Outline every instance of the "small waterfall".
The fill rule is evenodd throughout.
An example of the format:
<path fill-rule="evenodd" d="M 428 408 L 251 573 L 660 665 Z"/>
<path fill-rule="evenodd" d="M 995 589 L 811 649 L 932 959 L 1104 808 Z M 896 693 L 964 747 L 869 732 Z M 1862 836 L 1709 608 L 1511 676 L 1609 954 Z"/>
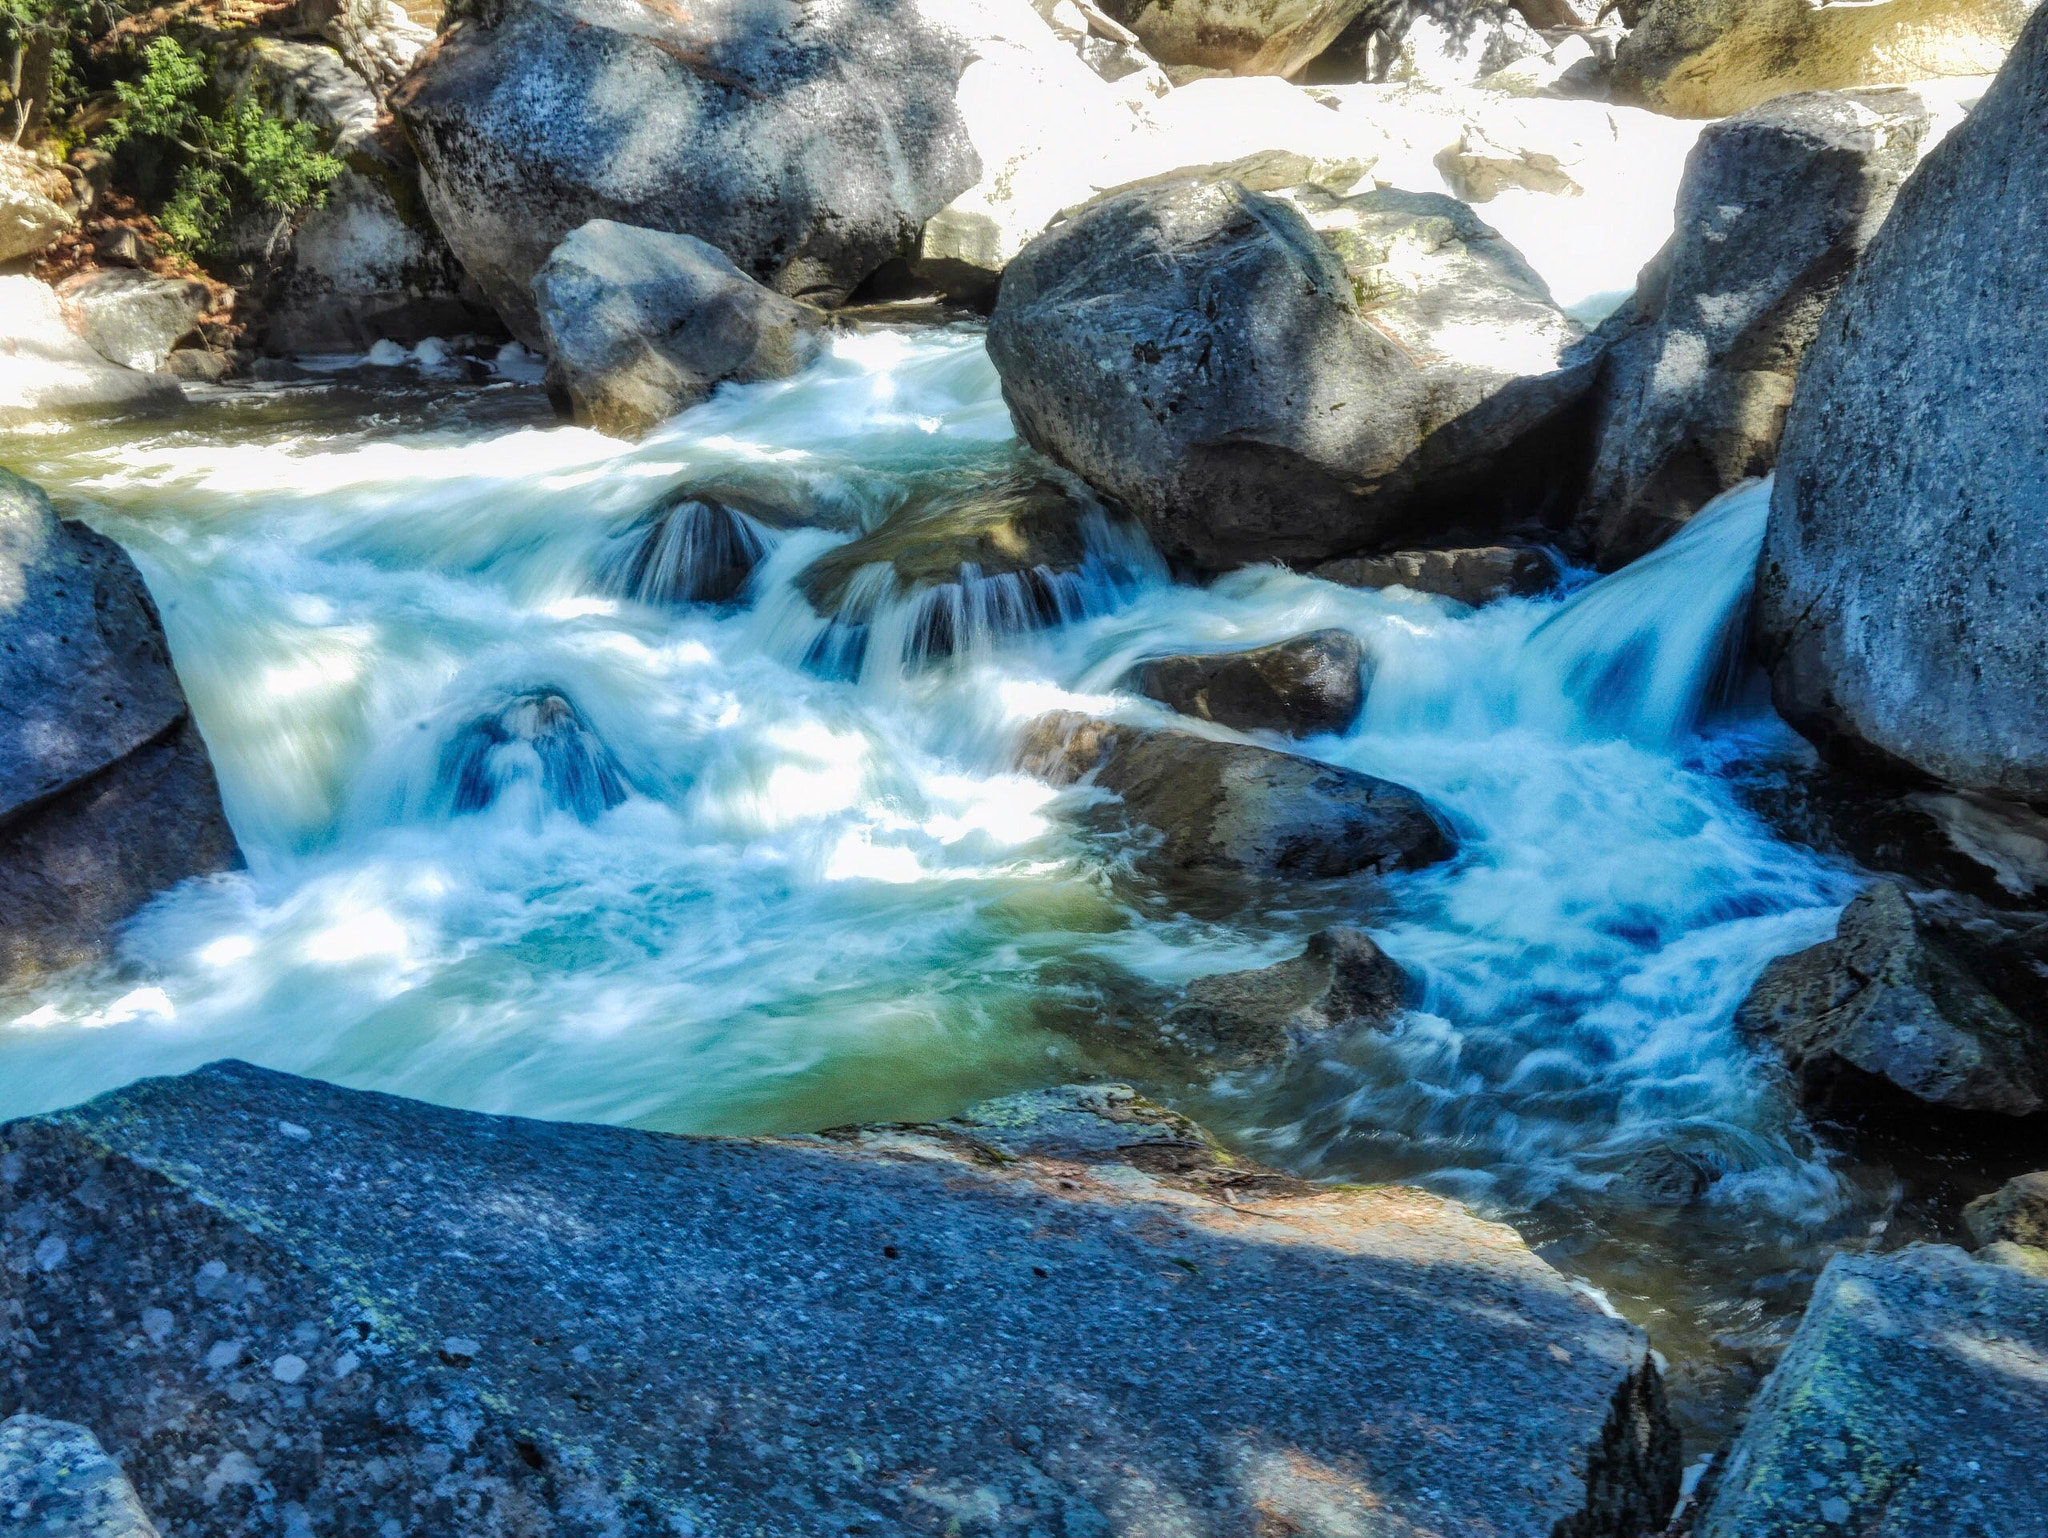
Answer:
<path fill-rule="evenodd" d="M 740 500 L 734 493 L 682 489 L 672 492 L 620 536 L 605 561 L 599 578 L 604 592 L 659 606 L 722 605 L 737 601 L 758 565 L 781 536 L 764 507 Z"/>
<path fill-rule="evenodd" d="M 1770 502 L 1769 479 L 1745 483 L 1715 499 L 1657 550 L 1581 591 L 1534 631 L 1525 645 L 1520 671 L 1533 695 L 1559 695 L 1576 714 L 1582 731 L 1654 744 L 1670 743 L 1695 726 L 1705 710 L 1724 694 L 1741 662 L 1751 592 Z"/>
<path fill-rule="evenodd" d="M 523 782 L 536 784 L 545 803 L 587 823 L 626 800 L 627 784 L 615 757 L 584 721 L 572 703 L 559 693 L 543 689 L 523 694 L 499 710 L 475 719 L 448 744 L 442 756 L 437 783 L 455 815 L 479 812 L 491 807 L 510 787 Z"/>

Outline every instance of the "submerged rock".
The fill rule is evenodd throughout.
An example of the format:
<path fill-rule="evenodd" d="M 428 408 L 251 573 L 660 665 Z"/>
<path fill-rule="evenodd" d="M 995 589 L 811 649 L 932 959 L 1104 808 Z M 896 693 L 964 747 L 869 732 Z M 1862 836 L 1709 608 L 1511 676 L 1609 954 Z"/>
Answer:
<path fill-rule="evenodd" d="M 0 988 L 22 985 L 44 973 L 106 956 L 114 929 L 150 897 L 187 877 L 227 869 L 241 863 L 206 752 L 174 673 L 156 609 L 132 561 L 119 546 L 79 524 L 60 522 L 39 488 L 0 471 L 0 917 Z"/>
<path fill-rule="evenodd" d="M 1120 565 L 1109 523 L 1094 500 L 1052 476 L 1021 472 L 964 488 L 936 487 L 916 492 L 881 524 L 820 556 L 797 575 L 796 586 L 819 616 L 834 623 L 813 650 L 812 664 L 848 676 L 857 674 L 878 623 L 897 610 L 905 665 L 950 656 L 975 640 L 1018 634 L 1081 618 L 1104 607 L 1133 576 Z"/>
<path fill-rule="evenodd" d="M 0 1532 L 12 1538 L 160 1538 L 125 1475 L 86 1428 L 32 1414 L 18 1414 L 0 1422 Z"/>
<path fill-rule="evenodd" d="M 1346 732 L 1356 721 L 1363 705 L 1365 653 L 1361 643 L 1347 631 L 1328 628 L 1258 649 L 1221 655 L 1178 655 L 1151 659 L 1136 666 L 1126 680 L 1126 686 L 1183 714 L 1241 730 L 1270 730 L 1297 737 Z"/>
<path fill-rule="evenodd" d="M 1756 627 L 1780 714 L 1834 756 L 1881 763 L 2016 801 L 2048 797 L 2048 561 L 2041 559 L 2048 466 L 2040 361 L 2048 352 L 2048 180 L 2014 170 L 2048 164 L 2048 10 L 2040 10 L 1982 104 L 1910 177 L 1863 261 L 1830 307 L 1802 373 L 1787 426 L 1759 573 Z"/>
<path fill-rule="evenodd" d="M 197 280 L 163 278 L 126 268 L 95 272 L 64 284 L 57 292 L 60 301 L 76 318 L 81 335 L 103 356 L 122 367 L 147 373 L 162 369 L 172 348 L 193 331 L 201 316 L 212 306 L 212 295 L 208 285 Z"/>
<path fill-rule="evenodd" d="M 601 577 L 605 591 L 641 602 L 665 606 L 732 603 L 742 595 L 755 569 L 771 548 L 776 532 L 798 521 L 785 510 L 734 488 L 685 486 L 666 495 L 616 542 Z"/>
<path fill-rule="evenodd" d="M 1361 1029 L 1389 1027 L 1412 1002 L 1416 989 L 1407 975 L 1363 929 L 1336 927 L 1312 935 L 1302 955 L 1266 968 L 1195 979 L 1163 1021 L 1162 1034 L 1172 1044 L 1219 1068 L 1256 1066 Z"/>
<path fill-rule="evenodd" d="M 1557 558 L 1539 547 L 1486 546 L 1398 551 L 1383 556 L 1342 558 L 1313 566 L 1309 575 L 1350 587 L 1372 589 L 1400 586 L 1418 592 L 1444 597 L 1475 607 L 1506 597 L 1536 597 L 1554 587 L 1562 573 Z"/>
<path fill-rule="evenodd" d="M 1417 1189 L 1313 1186 L 1228 1158 L 1194 1126 L 1111 1085 L 1042 1092 L 977 1106 L 956 1121 L 781 1139 L 707 1138 L 477 1115 L 225 1063 L 0 1130 L 10 1201 L 36 1222 L 7 1228 L 0 1286 L 13 1341 L 0 1371 L 7 1395 L 68 1416 L 89 1412 L 166 1530 L 197 1535 L 265 1530 L 440 1535 L 1039 1532 L 1197 1535 L 1461 1530 L 1517 1538 L 1637 1534 L 1660 1523 L 1676 1494 L 1679 1445 L 1640 1331 L 1600 1310 L 1506 1229 Z"/>
<path fill-rule="evenodd" d="M 1307 758 L 1246 744 L 1217 741 L 1185 732 L 1147 729 L 1098 720 L 1073 712 L 1053 712 L 1028 726 L 1017 756 L 1021 769 L 1060 786 L 1085 780 L 1119 798 L 1111 814 L 1157 837 L 1150 854 L 1170 875 L 1283 877 L 1325 879 L 1416 868 L 1450 857 L 1455 846 L 1423 797 L 1400 785 Z"/>
<path fill-rule="evenodd" d="M 1717 495 L 1772 469 L 1801 363 L 1829 304 L 1885 218 L 1931 124 L 1927 105 L 1909 91 L 1790 95 L 1705 128 L 1690 159 L 1678 198 L 1676 231 L 1631 301 L 1601 332 L 1610 344 L 1601 376 L 1597 457 L 1579 517 L 1600 566 L 1611 570 L 1659 543 Z"/>
<path fill-rule="evenodd" d="M 627 782 L 617 760 L 568 699 L 553 691 L 541 690 L 520 696 L 509 704 L 468 724 L 444 750 L 439 777 L 456 814 L 482 811 L 494 803 L 510 783 L 522 778 L 536 779 L 545 801 L 588 822 L 627 799 Z"/>
<path fill-rule="evenodd" d="M 1901 84 L 1937 78 L 1987 75 L 1997 71 L 2038 0 L 1888 0 L 1881 4 L 1814 4 L 1809 0 L 1655 0 L 1617 47 L 1613 79 L 1617 96 L 1686 117 L 1720 117 L 1792 92 Z"/>
<path fill-rule="evenodd" d="M 0 333 L 9 343 L 0 353 L 0 423 L 19 424 L 55 417 L 94 417 L 155 414 L 174 409 L 185 399 L 177 381 L 168 375 L 140 372 L 111 362 L 66 323 L 56 295 L 46 284 L 26 275 L 0 276 Z"/>
<path fill-rule="evenodd" d="M 1736 1016 L 1739 1028 L 1771 1038 L 1809 1097 L 1824 1103 L 1857 1097 L 1868 1088 L 1856 1076 L 1881 1080 L 1922 1100 L 1951 1109 L 2027 1115 L 2041 1108 L 2048 1083 L 2048 1042 L 2044 1042 L 1978 981 L 1925 929 L 1901 887 L 1880 882 L 1859 895 L 1843 912 L 1835 939 L 1771 962 Z"/>
<path fill-rule="evenodd" d="M 1437 195 L 1383 191 L 1346 199 L 1308 191 L 1297 206 L 1226 183 L 1186 181 L 1113 195 L 1030 244 L 1007 271 L 989 332 L 989 350 L 1023 437 L 1138 516 L 1168 555 L 1214 570 L 1259 560 L 1312 561 L 1363 550 L 1410 529 L 1491 512 L 1530 494 L 1530 478 L 1505 473 L 1515 448 L 1540 437 L 1592 382 L 1594 359 L 1526 263 L 1458 201 Z"/>
<path fill-rule="evenodd" d="M 719 249 L 752 278 L 788 296 L 835 305 L 889 258 L 905 253 L 923 222 L 978 180 L 980 169 L 954 96 L 969 52 L 964 42 L 909 3 L 832 0 L 801 7 L 714 0 L 688 8 L 615 6 L 600 0 L 507 0 L 474 7 L 449 28 L 390 99 L 420 153 L 427 201 L 450 245 L 522 342 L 541 343 L 529 282 L 568 233 L 595 219 L 693 235 Z"/>
<path fill-rule="evenodd" d="M 2048 1426 L 2048 1281 L 1974 1260 L 1947 1246 L 1917 1246 L 1886 1256 L 1838 1255 L 1822 1274 L 1798 1331 L 1753 1405 L 1694 1533 L 1704 1538 L 1819 1538 L 1842 1533 L 1867 1538 L 1976 1538 L 1983 1534 L 2048 1532 L 2048 1485 L 2039 1476 L 2041 1427 Z"/>
<path fill-rule="evenodd" d="M 722 382 L 746 383 L 788 377 L 817 356 L 825 314 L 758 285 L 705 241 L 595 219 L 576 230 L 551 253 L 531 284 L 553 386 L 568 395 L 576 422 L 618 436 L 635 437 L 702 401 Z"/>

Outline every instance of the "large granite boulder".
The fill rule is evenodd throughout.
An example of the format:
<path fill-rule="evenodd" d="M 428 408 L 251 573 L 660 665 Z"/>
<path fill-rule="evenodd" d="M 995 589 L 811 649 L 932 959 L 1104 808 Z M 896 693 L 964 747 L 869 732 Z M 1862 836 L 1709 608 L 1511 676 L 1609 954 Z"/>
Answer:
<path fill-rule="evenodd" d="M 1829 303 L 1882 223 L 1902 182 L 1915 166 L 1930 115 L 1918 96 L 1906 91 L 1790 94 L 1708 127 L 1700 136 L 1679 192 L 1675 232 L 1627 306 L 1602 331 L 1610 343 L 1603 368 L 1597 455 L 1579 518 L 1599 564 L 1610 570 L 1653 548 L 1720 492 L 1772 470 L 1798 370 Z"/>
<path fill-rule="evenodd" d="M 33 154 L 11 144 L 0 143 L 0 263 L 39 253 L 78 227 L 67 178 Z"/>
<path fill-rule="evenodd" d="M 1689 118 L 1733 114 L 1784 94 L 1991 74 L 1998 69 L 2038 0 L 1883 0 L 1883 4 L 1815 4 L 1810 0 L 1654 0 L 1615 51 L 1614 87 L 1618 96 Z"/>
<path fill-rule="evenodd" d="M 123 1473 L 87 1428 L 31 1414 L 16 1414 L 0 1422 L 0 1532 L 11 1538 L 159 1538 L 158 1532 Z"/>
<path fill-rule="evenodd" d="M 1970 1238 L 1979 1248 L 2008 1243 L 2024 1248 L 2048 1250 L 2048 1170 L 2015 1176 L 1997 1190 L 1970 1203 L 1963 1211 L 1963 1223 Z"/>
<path fill-rule="evenodd" d="M 1018 767 L 1058 786 L 1085 782 L 1116 797 L 1105 821 L 1140 828 L 1150 838 L 1149 859 L 1168 879 L 1269 878 L 1326 879 L 1413 869 L 1452 855 L 1453 842 L 1426 801 L 1410 789 L 1359 772 L 1254 745 L 1216 740 L 1181 731 L 1140 728 L 1091 718 L 1075 712 L 1053 712 L 1030 723 L 1018 752 Z"/>
<path fill-rule="evenodd" d="M 1207 67 L 1240 75 L 1294 75 L 1333 43 L 1372 0 L 1104 0 L 1103 11 L 1135 32 L 1149 55 L 1167 65 Z"/>
<path fill-rule="evenodd" d="M 333 47 L 266 37 L 251 38 L 241 58 L 239 88 L 250 92 L 277 116 L 310 123 L 322 131 L 345 168 L 318 207 L 306 209 L 260 258 L 255 282 L 263 294 L 264 344 L 280 352 L 300 354 L 365 352 L 381 339 L 412 346 L 425 338 L 497 329 L 493 312 L 465 292 L 464 273 L 424 205 L 414 153 L 382 115 L 378 94 Z M 346 14 L 360 18 L 369 8 L 352 5 Z"/>
<path fill-rule="evenodd" d="M 924 222 L 977 181 L 982 172 L 955 98 L 969 48 L 909 0 L 824 0 L 817 4 L 716 0 L 687 9 L 632 0 L 491 0 L 466 7 L 390 99 L 420 154 L 427 201 L 444 236 L 516 334 L 532 346 L 541 341 L 529 286 L 542 261 L 572 231 L 596 218 L 700 237 L 758 281 L 795 298 L 835 304 L 891 257 L 908 252 Z"/>
<path fill-rule="evenodd" d="M 2048 181 L 2017 169 L 2048 164 L 2048 11 L 2037 12 L 2007 66 L 1974 113 L 1930 154 L 1899 195 L 1888 221 L 1831 307 L 1807 359 L 1788 420 L 1759 572 L 1757 626 L 1780 714 L 1826 749 L 2014 799 L 2048 798 L 2048 430 L 2043 431 L 2041 365 L 2048 343 Z"/>
<path fill-rule="evenodd" d="M 0 1392 L 49 1414 L 88 1415 L 165 1529 L 197 1538 L 292 1531 L 412 1538 L 647 1538 L 745 1533 L 1339 1535 L 1384 1531 L 1629 1538 L 1660 1524 L 1677 1490 L 1678 1445 L 1641 1332 L 1599 1308 L 1506 1229 L 1412 1188 L 1316 1187 L 1229 1158 L 1188 1122 L 1110 1086 L 1035 1092 L 974 1108 L 956 1121 L 779 1139 L 696 1138 L 466 1113 L 225 1063 L 0 1130 L 8 1202 L 0 1292 L 9 1334 Z"/>
<path fill-rule="evenodd" d="M 697 238 L 596 220 L 571 233 L 533 277 L 534 300 L 549 361 L 550 384 L 567 396 L 577 423 L 632 438 L 709 397 L 717 385 L 785 378 L 818 356 L 825 312 L 766 289 L 735 267 L 721 252 Z"/>
<path fill-rule="evenodd" d="M 1007 270 L 989 331 L 989 350 L 1022 436 L 1141 518 L 1167 555 L 1212 570 L 1263 560 L 1312 561 L 1362 551 L 1409 529 L 1487 514 L 1531 493 L 1533 477 L 1509 472 L 1588 388 L 1597 361 L 1526 263 L 1462 204 L 1441 195 L 1380 191 L 1349 198 L 1308 190 L 1290 202 L 1249 192 L 1236 183 L 1187 180 L 1112 195 L 1033 242 Z"/>
<path fill-rule="evenodd" d="M 178 382 L 169 375 L 141 372 L 110 361 L 69 324 L 51 287 L 28 275 L 0 275 L 0 423 L 20 424 L 67 416 L 87 417 L 155 414 L 177 408 L 184 398 Z"/>
<path fill-rule="evenodd" d="M 1700 1538 L 1963 1538 L 2048 1531 L 2048 1483 L 2040 1479 L 2041 1431 L 2048 1423 L 2048 1280 L 1980 1262 L 1946 1246 L 1918 1246 L 1887 1256 L 1842 1255 L 1829 1262 L 1793 1340 L 1750 1409 L 1747 1423 L 1724 1463 L 1714 1495 L 1692 1530 Z"/>
<path fill-rule="evenodd" d="M 1126 686 L 1185 715 L 1244 731 L 1268 730 L 1299 737 L 1346 732 L 1356 721 L 1364 702 L 1366 655 L 1358 638 L 1341 629 L 1325 629 L 1247 651 L 1219 654 L 1180 654 L 1149 659 L 1131 670 Z"/>
<path fill-rule="evenodd" d="M 164 278 L 122 267 L 79 275 L 57 289 L 59 300 L 87 342 L 111 362 L 144 373 L 160 370 L 176 344 L 190 334 L 213 301 L 210 286 L 196 279 Z"/>
<path fill-rule="evenodd" d="M 1825 1104 L 1864 1098 L 1873 1080 L 1945 1108 L 2023 1116 L 2041 1109 L 2048 1091 L 2048 1040 L 2042 1039 L 1967 970 L 1919 917 L 1901 887 L 1878 882 L 1844 909 L 1835 939 L 1771 962 L 1738 1013 L 1737 1027 L 1771 1040 L 1801 1083 L 1808 1098 Z"/>
<path fill-rule="evenodd" d="M 117 545 L 81 525 L 60 522 L 38 487 L 0 471 L 0 915 L 0 989 L 106 953 L 112 929 L 153 894 L 188 876 L 218 871 L 240 863 L 206 752 L 172 669 L 156 610 L 131 560 Z"/>
<path fill-rule="evenodd" d="M 1257 970 L 1213 975 L 1193 980 L 1161 1024 L 1163 1041 L 1209 1068 L 1236 1069 L 1269 1063 L 1299 1051 L 1329 1045 L 1360 1029 L 1388 1029 L 1420 992 L 1400 966 L 1365 931 L 1341 925 L 1312 935 L 1300 956 Z"/>

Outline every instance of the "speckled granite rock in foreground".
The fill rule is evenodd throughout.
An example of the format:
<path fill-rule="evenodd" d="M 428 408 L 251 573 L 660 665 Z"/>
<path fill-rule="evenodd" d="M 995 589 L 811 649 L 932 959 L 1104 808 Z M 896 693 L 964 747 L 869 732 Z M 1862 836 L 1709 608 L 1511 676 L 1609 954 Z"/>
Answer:
<path fill-rule="evenodd" d="M 2042 1428 L 2048 1425 L 2048 1280 L 1971 1259 L 1953 1248 L 1928 1245 L 1881 1257 L 1837 1257 L 1823 1274 L 1798 1333 L 1757 1400 L 1697 1533 L 1700 1538 L 2000 1538 L 2048 1532 L 2048 1482 L 2041 1478 Z"/>
<path fill-rule="evenodd" d="M 1320 1188 L 1231 1161 L 1190 1124 L 1113 1087 L 1048 1091 L 991 1103 L 954 1122 L 774 1140 L 700 1138 L 472 1115 L 227 1063 L 0 1129 L 6 1215 L 0 1282 L 5 1398 L 43 1414 L 89 1418 L 165 1527 L 186 1538 L 233 1534 L 836 1534 L 1457 1535 L 1461 1538 L 1618 1538 L 1660 1521 L 1676 1482 L 1677 1446 L 1640 1333 L 1591 1306 L 1507 1230 L 1409 1188 Z"/>
<path fill-rule="evenodd" d="M 7 1538 L 160 1538 L 126 1478 L 86 1428 L 25 1413 L 0 1422 L 0 1534 Z"/>

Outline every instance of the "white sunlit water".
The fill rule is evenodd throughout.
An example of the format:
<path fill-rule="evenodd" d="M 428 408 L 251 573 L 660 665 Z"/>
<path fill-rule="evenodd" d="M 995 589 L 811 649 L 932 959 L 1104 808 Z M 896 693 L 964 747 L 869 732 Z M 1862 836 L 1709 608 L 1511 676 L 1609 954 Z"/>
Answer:
<path fill-rule="evenodd" d="M 800 378 L 728 391 L 635 447 L 566 427 L 337 413 L 30 439 L 21 467 L 135 552 L 158 601 L 250 868 L 172 890 L 130 926 L 120 966 L 18 999 L 0 1038 L 0 1115 L 33 1111 L 222 1056 L 482 1109 L 691 1129 L 782 1128 L 943 1113 L 977 1096 L 1087 1073 L 1095 1048 L 1143 1045 L 1145 1017 L 1191 976 L 1277 961 L 1332 918 L 1364 922 L 1426 986 L 1411 1016 L 1269 1080 L 1226 1081 L 1211 1098 L 1259 1146 L 1309 1172 L 1413 1174 L 1507 1212 L 1612 1186 L 1645 1152 L 1680 1147 L 1720 1177 L 1709 1197 L 1804 1224 L 1839 1202 L 1832 1176 L 1729 1019 L 1766 960 L 1829 933 L 1849 880 L 1813 854 L 1778 842 L 1738 805 L 1714 765 L 1767 723 L 1697 727 L 1733 646 L 1764 519 L 1764 487 L 1732 493 L 1649 559 L 1565 597 L 1471 610 L 1403 591 L 1361 592 L 1262 567 L 1198 588 L 1173 584 L 1142 541 L 1099 520 L 1090 569 L 1059 590 L 1059 626 L 1006 633 L 1000 592 L 955 614 L 950 655 L 918 660 L 907 630 L 916 602 L 880 603 L 856 677 L 815 665 L 824 625 L 791 584 L 801 567 L 935 478 L 965 483 L 1015 470 L 1020 453 L 978 334 L 931 330 L 850 335 Z M 1061 704 L 1166 719 L 1115 683 L 1143 655 L 1251 646 L 1328 625 L 1360 636 L 1374 668 L 1359 727 L 1304 751 L 1416 787 L 1458 831 L 1458 859 L 1377 887 L 1343 886 L 1227 918 L 1188 916 L 1140 890 L 1062 816 L 1067 800 L 1006 767 L 1021 722 Z M 618 542 L 668 491 L 705 480 L 814 510 L 825 526 L 774 532 L 744 603 L 674 611 L 614 595 Z"/>

